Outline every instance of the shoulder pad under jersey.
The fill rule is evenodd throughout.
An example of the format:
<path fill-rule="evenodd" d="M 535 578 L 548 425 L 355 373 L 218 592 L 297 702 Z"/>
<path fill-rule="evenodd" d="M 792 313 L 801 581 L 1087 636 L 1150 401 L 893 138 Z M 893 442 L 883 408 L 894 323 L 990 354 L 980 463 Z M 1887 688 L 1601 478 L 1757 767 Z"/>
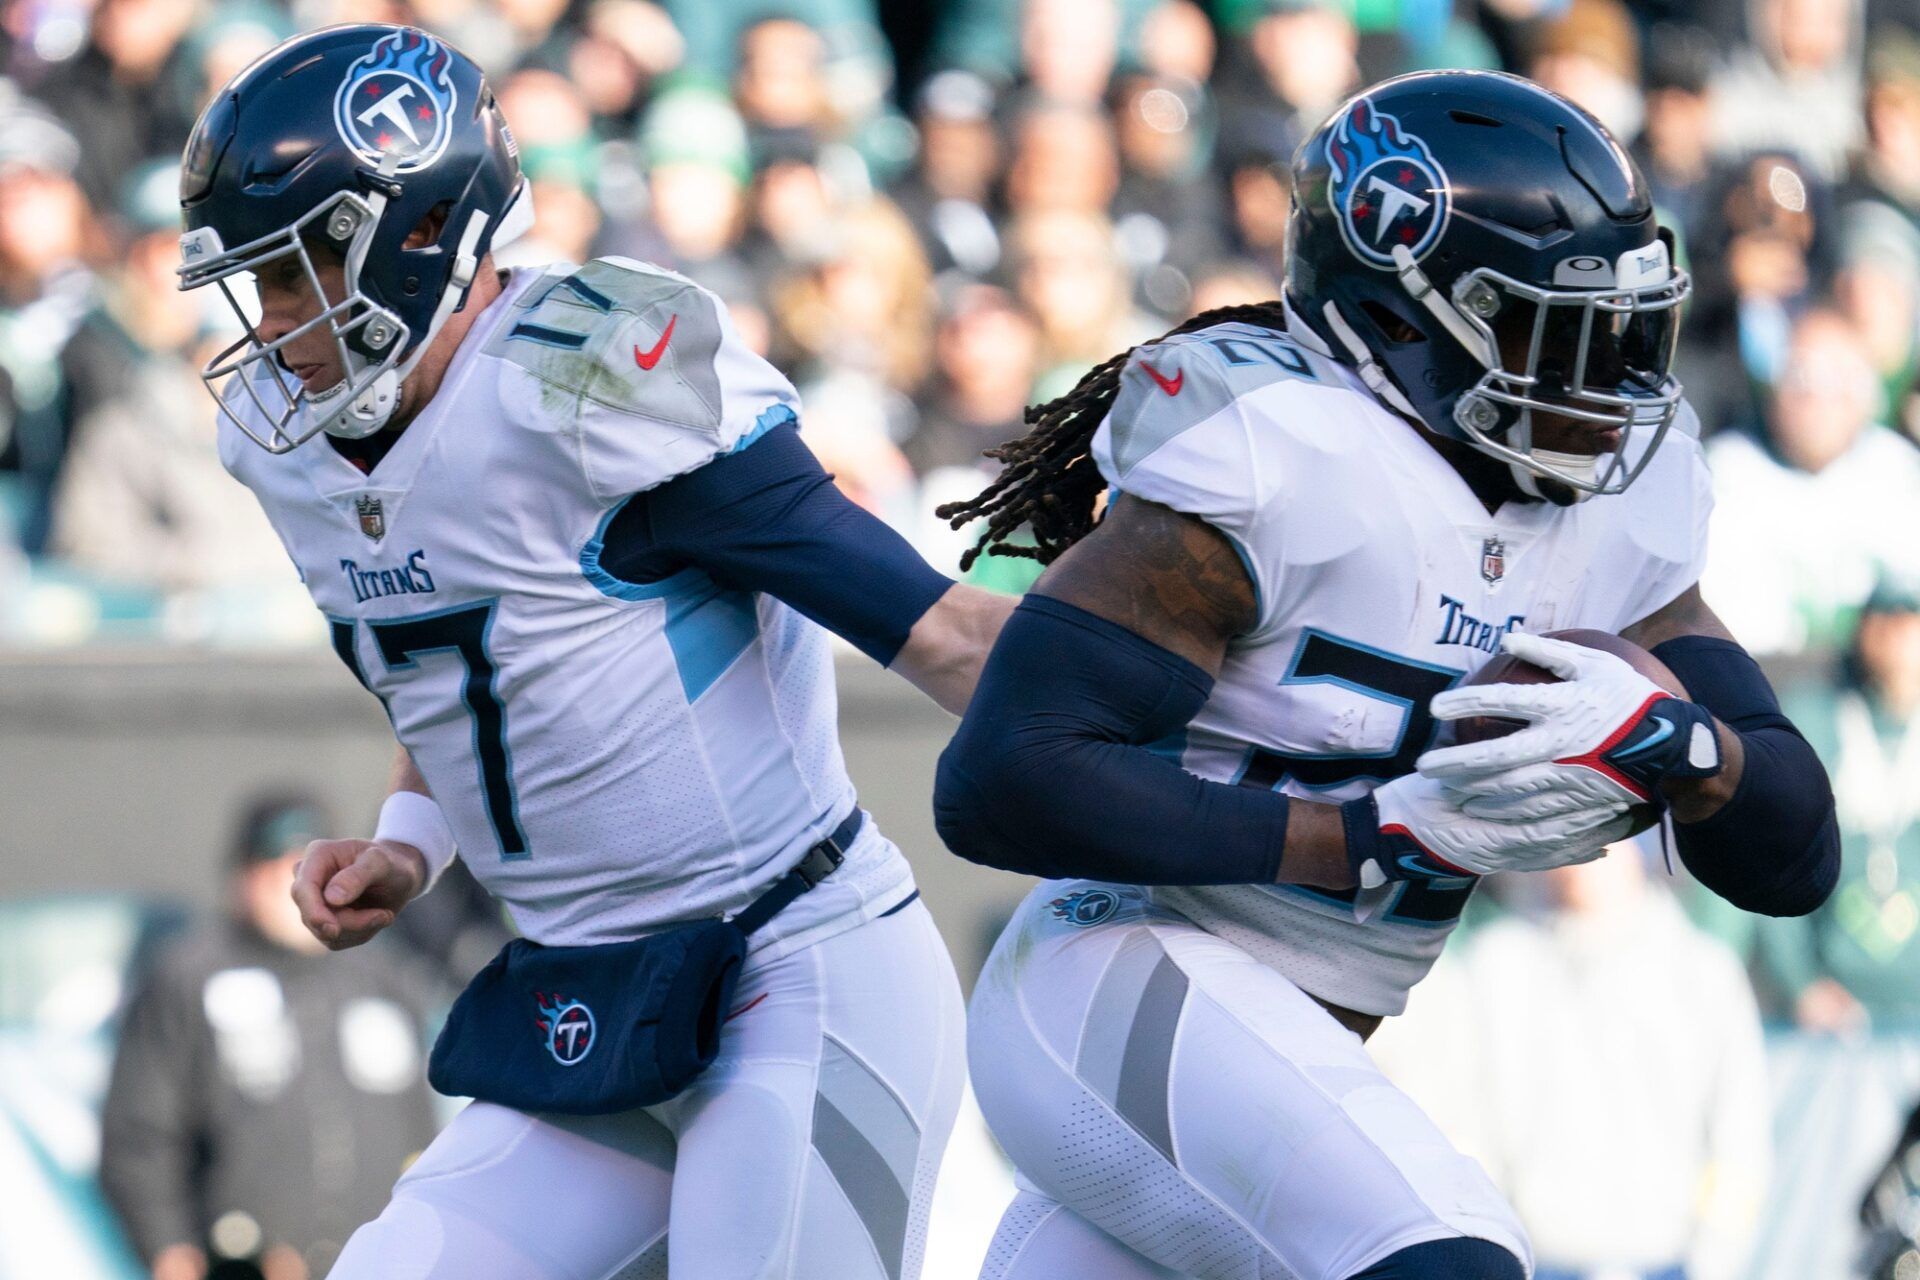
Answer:
<path fill-rule="evenodd" d="M 1242 397 L 1283 381 L 1345 389 L 1332 362 L 1298 344 L 1282 332 L 1236 321 L 1176 336 L 1138 348 L 1123 371 L 1119 391 L 1108 419 L 1111 435 L 1111 462 L 1123 474 L 1178 435 L 1215 416 Z M 1110 482 L 1121 483 L 1117 474 L 1107 474 Z"/>
<path fill-rule="evenodd" d="M 787 379 L 740 341 L 719 298 L 680 275 L 630 260 L 607 257 L 576 269 L 556 268 L 514 299 L 515 312 L 494 332 L 488 351 L 530 373 L 539 388 L 537 402 L 524 408 L 557 430 L 578 430 L 590 482 L 602 495 L 617 496 L 649 488 L 748 443 L 770 427 L 797 419 L 797 396 Z"/>

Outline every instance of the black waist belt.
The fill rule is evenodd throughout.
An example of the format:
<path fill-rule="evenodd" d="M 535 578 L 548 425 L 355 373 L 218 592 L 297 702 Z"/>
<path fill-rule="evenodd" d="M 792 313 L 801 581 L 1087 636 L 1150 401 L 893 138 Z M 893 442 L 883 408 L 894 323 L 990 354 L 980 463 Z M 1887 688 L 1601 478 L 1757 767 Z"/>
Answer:
<path fill-rule="evenodd" d="M 864 816 L 858 805 L 828 836 L 811 846 L 798 863 L 736 915 L 680 924 L 629 942 L 558 948 L 514 938 L 472 980 L 456 1001 L 430 1056 L 429 1082 L 443 1094 L 472 1097 L 525 1111 L 602 1115 L 662 1103 L 680 1094 L 713 1060 L 747 950 L 747 937 L 837 870 L 862 827 Z"/>
<path fill-rule="evenodd" d="M 745 934 L 751 935 L 799 897 L 821 882 L 842 864 L 846 851 L 857 837 L 864 823 L 864 813 L 856 803 L 850 814 L 828 835 L 810 848 L 800 861 L 764 893 L 732 918 L 732 923 Z"/>

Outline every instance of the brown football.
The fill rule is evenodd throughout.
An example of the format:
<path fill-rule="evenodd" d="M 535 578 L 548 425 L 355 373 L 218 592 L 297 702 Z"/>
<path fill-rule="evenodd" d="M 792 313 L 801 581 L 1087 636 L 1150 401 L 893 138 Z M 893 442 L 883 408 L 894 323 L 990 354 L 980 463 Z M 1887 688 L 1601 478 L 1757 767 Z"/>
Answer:
<path fill-rule="evenodd" d="M 1680 698 L 1691 698 L 1685 687 L 1664 663 L 1641 647 L 1614 634 L 1591 629 L 1570 629 L 1543 633 L 1549 637 L 1604 651 L 1623 659 L 1638 672 Z M 1560 678 L 1547 670 L 1502 652 L 1491 659 L 1463 683 L 1467 685 L 1558 683 Z M 1466 744 L 1502 737 L 1526 727 L 1524 721 L 1500 717 L 1476 716 L 1455 722 L 1455 742 Z M 1657 825 L 1661 810 L 1650 803 L 1630 808 L 1634 835 Z"/>

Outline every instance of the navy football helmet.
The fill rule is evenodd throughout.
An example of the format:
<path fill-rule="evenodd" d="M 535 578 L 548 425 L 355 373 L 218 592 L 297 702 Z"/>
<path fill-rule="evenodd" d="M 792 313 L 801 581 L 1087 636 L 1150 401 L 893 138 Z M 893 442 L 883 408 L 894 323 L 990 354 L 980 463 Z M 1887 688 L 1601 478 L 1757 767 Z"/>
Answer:
<path fill-rule="evenodd" d="M 248 333 L 210 361 L 201 373 L 227 416 L 270 452 L 283 453 L 322 431 L 351 439 L 371 435 L 389 420 L 401 385 L 447 318 L 463 304 L 481 258 L 532 222 L 516 146 L 479 67 L 436 37 L 412 28 L 367 23 L 331 27 L 291 38 L 258 59 L 221 90 L 199 118 L 184 152 L 180 194 L 186 230 L 182 240 L 181 289 L 219 284 Z M 295 254 L 322 308 L 319 315 L 276 341 L 262 342 L 232 284 L 234 278 Z M 345 377 L 334 386 L 309 394 L 279 358 L 286 343 L 324 324 L 335 342 Z M 345 296 L 326 298 L 314 264 L 314 252 L 330 252 L 345 265 Z M 445 215 L 436 243 L 406 249 L 406 237 L 436 212 Z M 265 428 L 257 431 L 236 408 L 250 398 Z"/>
<path fill-rule="evenodd" d="M 1623 148 L 1586 112 L 1523 78 L 1492 72 L 1438 71 L 1392 78 L 1353 97 L 1303 143 L 1294 161 L 1295 200 L 1289 230 L 1286 298 L 1296 335 L 1353 368 L 1388 405 L 1509 464 L 1523 492 L 1566 499 L 1625 490 L 1649 460 L 1679 411 L 1682 390 L 1669 372 L 1689 279 L 1673 265 L 1672 238 L 1656 222 L 1647 184 Z M 1538 449 L 1533 442 L 1536 412 L 1620 432 L 1617 445 L 1595 456 Z M 1643 431 L 1653 436 L 1630 466 L 1627 437 Z M 1538 487 L 1543 480 L 1567 487 L 1557 494 Z"/>

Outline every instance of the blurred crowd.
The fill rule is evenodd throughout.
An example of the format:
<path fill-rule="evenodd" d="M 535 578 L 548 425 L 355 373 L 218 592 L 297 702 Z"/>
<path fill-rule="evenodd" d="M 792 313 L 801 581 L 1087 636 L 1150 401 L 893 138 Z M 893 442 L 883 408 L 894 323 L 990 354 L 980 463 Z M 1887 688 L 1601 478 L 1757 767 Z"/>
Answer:
<path fill-rule="evenodd" d="M 1840 648 L 1885 559 L 1920 547 L 1920 358 L 1920 2 L 1893 0 L 962 0 L 911 6 L 864 0 L 514 0 L 0 0 L 0 583 L 0 640 L 43 646 L 133 636 L 246 645 L 313 642 L 317 631 L 267 525 L 218 472 L 209 407 L 192 371 L 223 334 L 206 301 L 175 294 L 175 160 L 196 113 L 226 79 L 285 34 L 325 23 L 374 19 L 422 23 L 482 62 L 522 145 L 539 221 L 503 266 L 620 253 L 674 267 L 720 294 L 743 332 L 801 387 L 809 441 L 849 491 L 949 567 L 966 540 L 931 514 L 992 474 L 981 451 L 1019 432 L 1023 406 L 1061 392 L 1092 364 L 1201 310 L 1274 296 L 1283 270 L 1291 150 L 1344 95 L 1391 73 L 1439 65 L 1503 68 L 1530 75 L 1591 108 L 1639 156 L 1696 281 L 1681 366 L 1724 488 L 1709 594 L 1752 648 L 1774 654 Z M 1018 588 L 1032 575 L 1025 562 L 988 559 L 986 580 Z"/>
<path fill-rule="evenodd" d="M 1654 1240 L 1621 1275 L 1736 1275 L 1761 1224 L 1767 1137 L 1739 1118 L 1769 1087 L 1783 1117 L 1782 1061 L 1763 1071 L 1755 1019 L 1762 1014 L 1823 1044 L 1884 1047 L 1847 1089 L 1861 1155 L 1803 1192 L 1851 1213 L 1920 1083 L 1920 0 L 780 0 L 24 0 L 0 0 L 0 645 L 25 647 L 136 640 L 243 646 L 320 643 L 320 623 L 258 508 L 221 473 L 197 365 L 228 336 L 200 298 L 175 292 L 177 156 L 198 110 L 235 71 L 289 33 L 340 21 L 413 21 L 447 37 L 485 66 L 521 145 L 538 221 L 502 266 L 623 254 L 681 270 L 725 300 L 741 333 L 796 381 L 807 439 L 847 491 L 949 569 L 967 540 L 931 514 L 992 477 L 982 451 L 1020 433 L 1023 407 L 1065 391 L 1090 366 L 1205 309 L 1274 297 L 1284 270 L 1292 149 L 1346 95 L 1385 76 L 1434 65 L 1500 68 L 1529 75 L 1591 109 L 1638 157 L 1695 282 L 1679 359 L 1717 487 L 1706 598 L 1768 667 L 1833 774 L 1847 856 L 1840 890 L 1813 918 L 1761 923 L 1676 911 L 1664 868 L 1508 894 L 1506 916 L 1437 973 L 1416 1059 L 1428 1076 L 1521 1051 L 1600 1095 L 1587 1130 L 1565 1120 L 1567 1097 L 1505 1088 L 1472 1115 L 1472 1092 L 1429 1090 L 1434 1109 L 1474 1134 L 1543 1239 L 1564 1240 L 1564 1276 L 1623 1240 L 1554 1235 L 1553 1222 L 1632 1219 Z M 1608 1174 L 1617 1213 L 1565 1202 L 1574 1150 L 1590 1178 L 1681 1132 L 1657 1187 Z M 1920 1237 L 1920 1160 L 1901 1198 L 1875 1212 Z M 1033 564 L 989 556 L 974 571 L 990 585 L 1023 589 Z M 1842 1274 L 1770 1240 L 1778 1275 Z M 1852 1235 L 1821 1226 L 1824 1243 L 1847 1254 Z M 1622 970 L 1622 951 L 1671 962 Z M 1859 1100 L 1877 1090 L 1887 1101 L 1866 1121 Z"/>

